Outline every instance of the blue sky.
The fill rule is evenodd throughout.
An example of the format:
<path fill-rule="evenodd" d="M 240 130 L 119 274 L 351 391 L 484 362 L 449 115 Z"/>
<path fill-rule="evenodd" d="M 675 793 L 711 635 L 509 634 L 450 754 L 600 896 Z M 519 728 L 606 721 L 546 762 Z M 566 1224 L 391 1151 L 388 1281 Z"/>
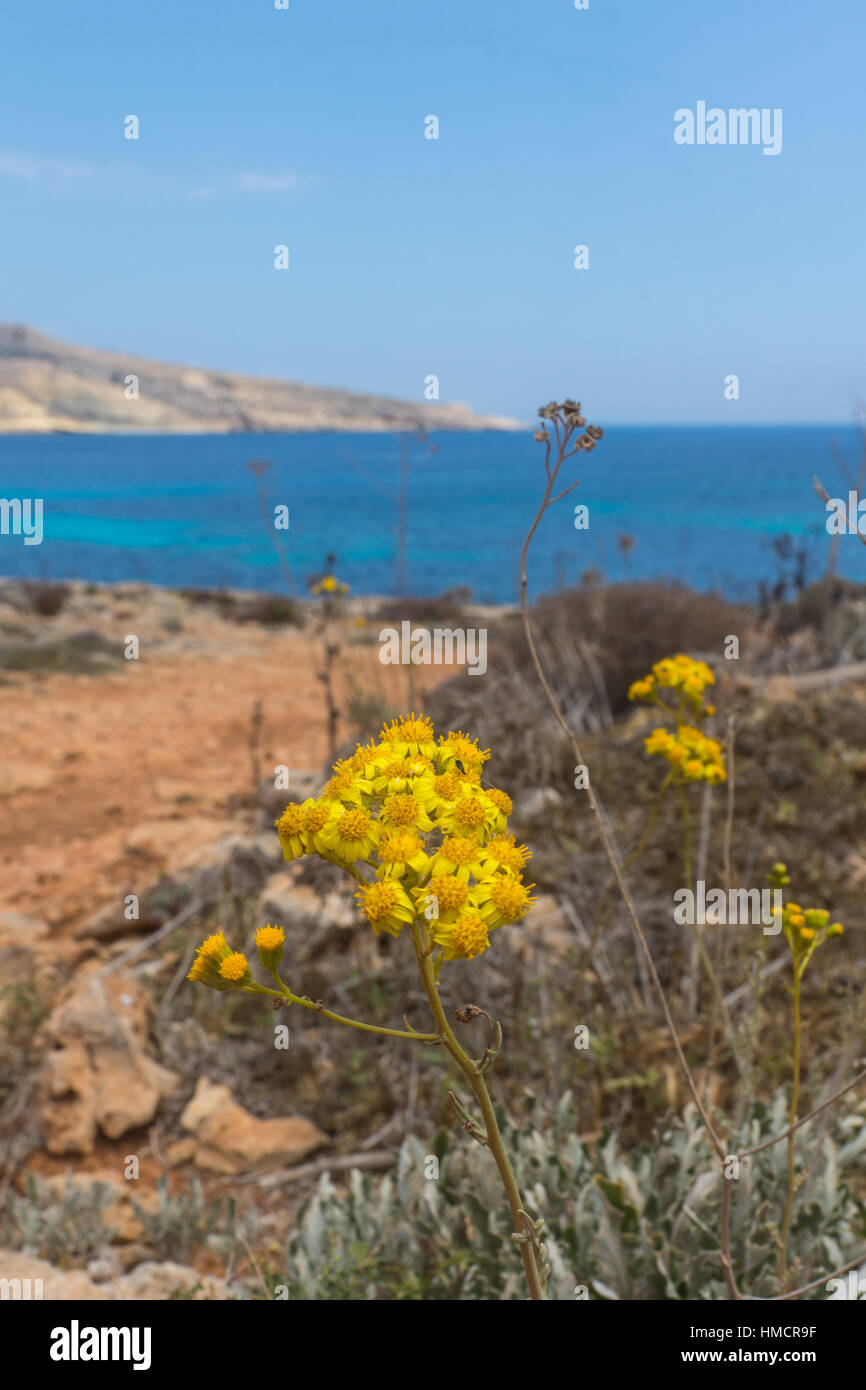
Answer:
<path fill-rule="evenodd" d="M 844 421 L 866 386 L 863 273 L 866 119 L 861 76 L 866 17 L 861 1 L 733 0 L 715 6 L 688 0 L 590 0 L 586 12 L 565 0 L 297 0 L 284 12 L 268 0 L 42 1 L 5 8 L 0 25 L 0 319 L 22 321 L 65 340 L 190 363 L 421 398 L 427 375 L 438 374 L 442 397 L 527 420 L 550 397 L 576 395 L 595 421 Z M 673 112 L 701 101 L 722 107 L 782 108 L 783 148 L 776 158 L 753 146 L 677 146 Z M 291 270 L 273 269 L 273 247 L 290 246 Z M 424 139 L 424 119 L 434 113 L 441 123 L 438 142 Z M 576 244 L 589 246 L 589 270 L 572 267 Z M 128 114 L 140 117 L 140 140 L 123 139 Z M 739 376 L 740 399 L 724 400 L 724 378 Z"/>

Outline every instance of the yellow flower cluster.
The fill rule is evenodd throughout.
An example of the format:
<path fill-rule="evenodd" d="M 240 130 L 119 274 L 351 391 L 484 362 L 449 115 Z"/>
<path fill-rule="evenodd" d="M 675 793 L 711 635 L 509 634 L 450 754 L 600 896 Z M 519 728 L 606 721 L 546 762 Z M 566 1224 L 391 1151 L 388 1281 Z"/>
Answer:
<path fill-rule="evenodd" d="M 792 950 L 796 967 L 802 972 L 815 949 L 827 941 L 845 934 L 843 926 L 840 922 L 830 923 L 828 910 L 814 908 L 804 909 L 798 903 L 788 902 L 781 910 L 782 928 Z M 791 882 L 785 863 L 775 863 L 768 877 L 772 885 L 778 889 Z"/>
<path fill-rule="evenodd" d="M 490 946 L 489 931 L 523 917 L 534 900 L 521 875 L 530 852 L 506 832 L 512 802 L 505 792 L 482 785 L 482 769 L 490 754 L 460 731 L 437 737 L 429 719 L 411 714 L 384 727 L 377 742 L 358 747 L 352 756 L 336 763 L 321 796 L 288 806 L 276 824 L 285 859 L 312 853 L 339 865 L 358 878 L 357 904 L 376 934 L 385 931 L 396 937 L 408 923 L 423 917 L 445 960 L 472 959 Z M 370 866 L 375 876 L 370 881 L 360 873 L 360 865 Z"/>
<path fill-rule="evenodd" d="M 688 782 L 702 782 L 717 784 L 727 780 L 721 745 L 690 725 L 680 725 L 675 734 L 663 728 L 656 728 L 644 741 L 645 751 L 651 755 L 662 755 L 676 773 L 677 780 Z"/>
<path fill-rule="evenodd" d="M 804 909 L 795 903 L 787 903 L 782 910 L 782 928 L 789 943 L 798 975 L 802 975 L 815 949 L 825 942 L 843 934 L 844 928 L 840 922 L 829 923 L 829 912 L 824 909 Z"/>
<path fill-rule="evenodd" d="M 223 932 L 219 930 L 207 938 L 198 949 L 197 956 L 187 977 L 192 981 L 203 983 L 220 990 L 230 989 L 253 982 L 246 957 L 241 953 L 233 951 L 226 941 Z"/>
<path fill-rule="evenodd" d="M 695 717 L 703 717 L 715 713 L 714 705 L 703 705 L 703 694 L 707 687 L 715 683 L 714 675 L 706 663 L 694 660 L 683 653 L 678 653 L 674 657 L 662 659 L 654 664 L 649 674 L 631 685 L 628 694 L 630 700 L 661 704 L 666 704 L 660 698 L 659 692 L 665 690 L 676 691 L 679 710 L 686 705 L 690 706 Z"/>
<path fill-rule="evenodd" d="M 697 720 L 715 714 L 715 706 L 703 702 L 704 690 L 714 683 L 714 676 L 708 665 L 681 653 L 656 662 L 647 676 L 631 684 L 628 694 L 629 699 L 653 704 L 676 720 L 675 733 L 659 726 L 645 740 L 646 753 L 661 756 L 667 760 L 678 782 L 701 782 L 716 784 L 727 780 L 721 744 L 684 721 L 688 713 Z M 675 694 L 675 703 L 661 696 L 666 690 Z"/>
<path fill-rule="evenodd" d="M 248 960 L 242 952 L 233 951 L 226 941 L 221 929 L 206 939 L 198 949 L 196 958 L 187 976 L 189 980 L 222 990 L 254 986 Z M 280 964 L 285 934 L 283 928 L 267 926 L 255 930 L 255 941 L 262 964 L 273 973 Z"/>
<path fill-rule="evenodd" d="M 783 929 L 793 946 L 795 942 L 808 944 L 814 941 L 818 944 L 822 941 L 843 934 L 844 929 L 841 923 L 829 923 L 829 912 L 824 909 L 802 909 L 798 904 L 790 903 L 783 908 Z"/>
<path fill-rule="evenodd" d="M 350 586 L 346 583 L 339 580 L 333 574 L 326 574 L 320 579 L 309 584 L 309 592 L 315 596 L 326 595 L 346 595 L 350 590 Z"/>

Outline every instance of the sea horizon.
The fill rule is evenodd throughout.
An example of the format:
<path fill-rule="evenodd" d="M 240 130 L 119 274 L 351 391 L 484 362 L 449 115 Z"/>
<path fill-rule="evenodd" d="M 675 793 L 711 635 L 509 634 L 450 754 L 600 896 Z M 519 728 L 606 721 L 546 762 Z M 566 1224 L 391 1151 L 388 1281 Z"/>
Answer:
<path fill-rule="evenodd" d="M 270 517 L 278 504 L 289 509 L 289 529 L 278 533 L 299 588 L 335 553 L 337 571 L 357 593 L 430 596 L 458 587 L 470 590 L 475 601 L 509 603 L 517 599 L 519 550 L 544 491 L 543 447 L 528 432 L 495 430 L 448 431 L 430 435 L 435 454 L 414 445 L 408 485 L 407 583 L 399 584 L 396 535 L 400 435 L 388 432 L 299 431 L 274 434 L 56 434 L 4 436 L 0 496 L 43 498 L 43 544 L 24 546 L 20 537 L 0 535 L 0 574 L 7 577 L 152 582 L 160 585 L 281 591 L 286 581 L 249 463 L 269 460 L 260 484 Z M 609 425 L 598 448 L 565 464 L 562 486 L 580 478 L 580 486 L 545 517 L 530 559 L 530 588 L 533 596 L 579 583 L 589 570 L 607 581 L 668 579 L 743 600 L 757 597 L 760 583 L 775 583 L 781 566 L 772 544 L 787 535 L 793 555 L 781 565 L 790 573 L 801 548 L 808 582 L 820 576 L 827 562 L 826 510 L 812 487 L 816 473 L 832 498 L 847 496 L 849 485 L 833 455 L 837 449 L 855 475 L 862 442 L 854 424 L 678 424 Z M 854 581 L 866 575 L 857 537 L 841 537 L 838 572 Z M 576 527 L 575 505 L 588 507 L 585 529 Z"/>

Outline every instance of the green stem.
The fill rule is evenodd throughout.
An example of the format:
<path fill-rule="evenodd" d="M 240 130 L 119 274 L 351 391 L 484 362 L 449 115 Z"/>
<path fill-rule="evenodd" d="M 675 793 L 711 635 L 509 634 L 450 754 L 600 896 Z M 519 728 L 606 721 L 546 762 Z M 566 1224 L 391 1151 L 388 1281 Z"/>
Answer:
<path fill-rule="evenodd" d="M 687 888 L 692 889 L 691 874 L 691 844 L 690 821 L 686 788 L 684 783 L 680 783 L 680 791 L 683 815 L 684 855 L 684 861 L 685 883 Z"/>
<path fill-rule="evenodd" d="M 673 778 L 673 772 L 669 772 L 660 786 L 653 803 L 646 827 L 635 849 L 630 852 L 623 864 L 623 868 L 627 868 L 637 860 L 643 852 L 656 820 L 663 797 Z"/>
<path fill-rule="evenodd" d="M 793 992 L 794 1004 L 794 1038 L 793 1079 L 788 1121 L 788 1127 L 790 1131 L 796 1121 L 799 1102 L 801 1062 L 801 996 L 800 991 L 802 974 L 795 964 Z M 787 1268 L 787 1245 L 794 1200 L 795 1174 L 794 1134 L 789 1132 L 787 1141 L 787 1165 L 788 1181 L 786 1201 L 780 1237 L 780 1249 L 778 1274 L 780 1282 L 784 1279 Z"/>
<path fill-rule="evenodd" d="M 490 1094 L 476 1064 L 463 1049 L 450 1026 L 438 993 L 438 988 L 419 923 L 414 922 L 412 931 L 421 979 L 444 1045 L 466 1076 L 481 1110 L 486 1130 L 486 1139 L 503 1183 L 516 1234 L 527 1235 L 525 1213 L 520 1191 L 503 1143 Z M 520 1247 L 530 1298 L 534 1301 L 543 1301 L 546 1297 L 536 1244 L 530 1241 L 522 1241 Z"/>
<path fill-rule="evenodd" d="M 288 1003 L 297 1005 L 322 1015 L 330 1020 L 361 1031 L 399 1038 L 430 1044 L 440 1043 L 441 1039 L 439 1033 L 420 1033 L 387 1028 L 365 1023 L 342 1016 L 327 1009 L 322 1004 L 294 994 L 284 985 L 280 991 L 257 985 L 253 987 L 245 987 L 244 992 L 267 995 L 283 999 Z"/>

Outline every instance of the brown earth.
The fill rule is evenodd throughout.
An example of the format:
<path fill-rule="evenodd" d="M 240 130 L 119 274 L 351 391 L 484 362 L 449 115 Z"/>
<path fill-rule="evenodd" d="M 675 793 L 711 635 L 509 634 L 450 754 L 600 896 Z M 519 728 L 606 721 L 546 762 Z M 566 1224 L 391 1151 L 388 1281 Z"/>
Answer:
<path fill-rule="evenodd" d="M 143 889 L 163 869 L 216 842 L 221 835 L 250 827 L 253 774 L 250 740 L 256 702 L 262 704 L 258 751 L 261 778 L 283 763 L 293 772 L 322 768 L 328 752 L 321 669 L 321 642 L 312 631 L 229 621 L 210 605 L 194 604 L 169 591 L 107 587 L 89 595 L 81 585 L 56 617 L 31 619 L 17 611 L 5 629 L 37 627 L 40 640 L 62 641 L 85 627 L 114 646 L 117 656 L 96 675 L 35 670 L 6 673 L 0 692 L 3 737 L 0 761 L 0 912 L 12 910 L 44 920 L 67 936 L 109 899 Z M 405 698 L 403 670 L 380 665 L 357 616 L 340 639 L 351 643 L 352 681 L 397 708 Z M 123 660 L 123 643 L 130 633 L 140 638 L 140 660 Z M 336 679 L 338 702 L 346 697 L 345 664 L 341 658 Z"/>

